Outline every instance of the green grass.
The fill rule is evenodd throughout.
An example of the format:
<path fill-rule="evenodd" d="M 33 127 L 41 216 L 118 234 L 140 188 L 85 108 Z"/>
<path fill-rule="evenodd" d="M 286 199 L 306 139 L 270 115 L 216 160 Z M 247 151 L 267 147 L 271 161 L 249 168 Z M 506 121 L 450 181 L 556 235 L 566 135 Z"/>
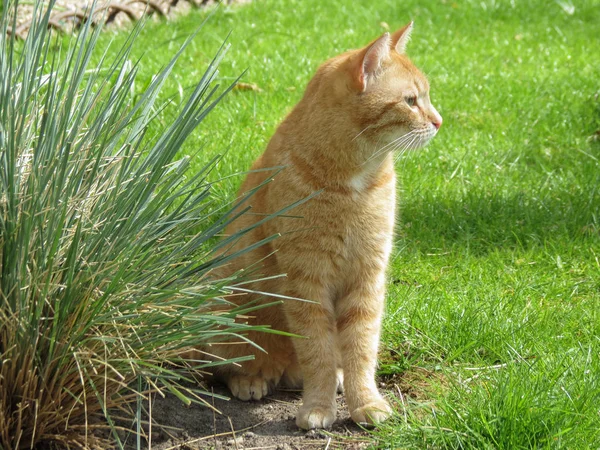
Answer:
<path fill-rule="evenodd" d="M 257 1 L 247 7 L 221 7 L 182 57 L 168 90 L 177 104 L 181 92 L 192 85 L 229 31 L 232 48 L 222 67 L 220 76 L 226 84 L 247 68 L 243 81 L 256 84 L 262 91 L 234 91 L 207 120 L 207 126 L 187 142 L 184 151 L 191 154 L 203 148 L 191 165 L 200 168 L 214 155 L 228 151 L 213 174 L 215 180 L 247 168 L 262 151 L 283 115 L 295 104 L 319 63 L 345 49 L 361 46 L 384 31 L 383 20 L 394 30 L 413 18 L 416 26 L 407 52 L 430 78 L 432 100 L 444 118 L 442 130 L 429 148 L 409 155 L 398 163 L 400 208 L 395 252 L 389 273 L 388 313 L 384 326 L 381 369 L 389 386 L 403 386 L 405 394 L 397 396 L 398 417 L 373 434 L 374 444 L 383 448 L 587 448 L 600 446 L 600 234 L 600 146 L 599 141 L 600 1 L 471 1 L 431 0 L 362 2 L 309 0 Z M 147 82 L 207 14 L 196 12 L 165 25 L 149 24 L 142 33 L 144 58 L 139 79 Z M 231 200 L 241 179 L 226 178 L 216 185 L 223 202 Z M 101 38 L 118 48 L 125 35 L 107 33 Z M 167 121 L 172 110 L 168 107 L 159 120 Z"/>

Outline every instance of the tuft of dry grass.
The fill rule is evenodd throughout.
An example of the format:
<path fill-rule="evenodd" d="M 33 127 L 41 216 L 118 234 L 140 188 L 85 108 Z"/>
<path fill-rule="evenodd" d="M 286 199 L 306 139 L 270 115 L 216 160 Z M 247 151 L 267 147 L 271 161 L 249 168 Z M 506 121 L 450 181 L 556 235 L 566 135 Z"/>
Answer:
<path fill-rule="evenodd" d="M 137 66 L 128 56 L 141 28 L 134 28 L 126 45 L 117 51 L 113 61 L 102 58 L 96 67 L 91 65 L 99 33 L 87 23 L 66 45 L 56 45 L 48 30 L 49 11 L 36 2 L 33 25 L 23 44 L 5 33 L 17 5 L 6 5 L 0 24 L 0 449 L 30 449 L 45 441 L 70 447 L 99 449 L 125 446 L 119 436 L 120 427 L 131 428 L 137 435 L 140 448 L 145 401 L 150 393 L 172 392 L 185 403 L 200 402 L 197 390 L 189 387 L 190 365 L 199 372 L 219 362 L 201 354 L 197 361 L 184 362 L 179 355 L 196 346 L 243 338 L 249 326 L 234 322 L 239 311 L 227 299 L 239 277 L 219 279 L 214 270 L 237 255 L 221 251 L 240 235 L 216 243 L 216 237 L 231 218 L 244 212 L 243 201 L 218 207 L 212 204 L 211 185 L 205 178 L 216 159 L 192 175 L 188 170 L 191 158 L 175 159 L 182 144 L 228 90 L 215 85 L 217 66 L 227 47 L 220 47 L 215 58 L 178 107 L 180 112 L 152 138 L 147 133 L 156 130 L 156 112 L 164 107 L 157 99 L 179 56 L 192 37 L 140 94 L 134 88 Z M 116 421 L 113 411 L 126 420 Z"/>

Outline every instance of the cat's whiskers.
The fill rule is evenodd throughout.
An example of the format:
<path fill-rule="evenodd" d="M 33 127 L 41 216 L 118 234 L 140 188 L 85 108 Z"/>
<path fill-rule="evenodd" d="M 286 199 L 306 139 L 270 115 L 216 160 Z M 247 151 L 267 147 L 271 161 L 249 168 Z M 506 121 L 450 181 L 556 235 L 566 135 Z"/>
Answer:
<path fill-rule="evenodd" d="M 402 160 L 402 164 L 405 164 L 408 159 L 409 158 L 404 158 L 404 156 L 407 152 L 407 150 L 402 150 L 396 154 L 396 157 L 394 158 L 394 162 L 395 166 L 398 162 L 398 161 Z"/>
<path fill-rule="evenodd" d="M 393 153 L 399 148 L 403 146 L 410 139 L 412 134 L 414 130 L 413 130 L 395 139 L 390 143 L 387 144 L 379 150 L 362 164 L 363 165 L 376 158 L 379 154 L 384 153 L 384 149 L 387 149 L 391 144 L 395 144 L 391 151 L 388 153 Z M 377 166 L 376 172 L 383 165 L 384 159 L 382 158 Z M 379 144 L 379 140 L 382 138 L 379 138 L 378 142 Z"/>
<path fill-rule="evenodd" d="M 375 152 L 375 155 L 377 155 L 389 148 L 395 145 L 400 141 L 401 141 L 406 138 L 409 138 L 414 132 L 414 130 L 412 130 L 397 138 L 380 148 Z"/>
<path fill-rule="evenodd" d="M 391 142 L 385 145 L 379 149 L 370 156 L 366 161 L 361 164 L 364 165 L 376 158 L 387 151 L 392 146 L 392 151 L 400 145 L 412 137 L 416 130 L 412 130 L 407 133 L 395 139 Z"/>
<path fill-rule="evenodd" d="M 418 149 L 424 146 L 434 137 L 436 133 L 428 129 L 419 129 L 421 130 L 416 130 L 410 141 L 405 141 L 404 143 L 400 143 L 392 150 L 397 154 L 394 159 L 395 164 L 408 150 Z"/>
<path fill-rule="evenodd" d="M 413 149 L 413 146 L 414 142 L 418 139 L 418 135 L 416 132 L 412 137 L 410 141 L 405 144 L 404 149 L 405 150 Z"/>
<path fill-rule="evenodd" d="M 394 164 L 409 150 L 420 148 L 426 139 L 425 134 L 428 134 L 422 130 L 413 130 L 415 131 L 412 135 L 410 140 L 407 140 L 396 145 L 393 152 L 397 154 L 394 160 Z"/>
<path fill-rule="evenodd" d="M 404 145 L 398 146 L 395 150 L 396 156 L 394 159 L 395 164 L 402 156 L 410 150 L 413 150 L 414 148 L 418 148 L 418 145 L 414 145 L 416 139 L 417 139 L 421 136 L 417 133 L 415 133 L 411 140 L 404 143 Z"/>
<path fill-rule="evenodd" d="M 390 146 L 394 145 L 395 146 L 404 142 L 411 138 L 416 132 L 415 130 L 411 130 L 393 141 L 389 144 L 384 147 L 384 149 L 386 149 Z"/>
<path fill-rule="evenodd" d="M 402 148 L 408 145 L 414 137 L 414 135 L 410 135 L 412 136 L 408 136 L 404 139 L 396 143 L 392 149 L 391 148 L 390 152 L 394 152 L 401 148 Z"/>
<path fill-rule="evenodd" d="M 400 149 L 405 150 L 411 147 L 412 143 L 413 143 L 417 136 L 417 133 L 414 129 L 412 132 L 399 142 L 397 142 L 393 149 L 392 148 L 391 152 L 395 152 Z"/>
<path fill-rule="evenodd" d="M 414 137 L 408 145 L 407 148 L 413 149 L 417 149 L 423 147 L 433 136 L 431 132 L 427 129 L 420 129 L 416 131 Z"/>
<path fill-rule="evenodd" d="M 368 125 L 353 138 L 352 141 L 354 141 L 355 140 L 367 130 L 373 126 L 374 125 L 370 125 L 372 124 Z"/>

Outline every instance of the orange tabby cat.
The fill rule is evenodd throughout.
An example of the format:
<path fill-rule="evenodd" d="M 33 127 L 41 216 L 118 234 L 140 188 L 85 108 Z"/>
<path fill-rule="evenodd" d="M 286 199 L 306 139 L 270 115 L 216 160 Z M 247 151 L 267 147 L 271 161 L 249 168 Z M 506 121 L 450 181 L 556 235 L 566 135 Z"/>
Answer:
<path fill-rule="evenodd" d="M 392 150 L 423 147 L 436 133 L 443 120 L 429 101 L 427 80 L 403 53 L 412 28 L 412 22 L 392 35 L 387 33 L 365 48 L 345 53 L 324 63 L 310 82 L 303 98 L 278 128 L 264 153 L 254 164 L 240 191 L 242 195 L 269 179 L 273 179 L 247 200 L 253 209 L 229 225 L 229 233 L 254 225 L 264 217 L 319 191 L 318 195 L 297 207 L 288 216 L 262 222 L 242 238 L 235 248 L 243 248 L 278 233 L 282 236 L 238 258 L 227 270 L 233 271 L 259 264 L 261 274 L 271 278 L 254 284 L 251 289 L 313 301 L 284 300 L 282 304 L 254 311 L 248 321 L 253 324 L 264 324 L 304 337 L 292 338 L 253 332 L 249 336 L 264 352 L 248 344 L 212 346 L 210 351 L 221 357 L 229 358 L 253 354 L 255 359 L 237 366 L 228 366 L 219 373 L 236 397 L 243 400 L 260 399 L 281 381 L 293 386 L 303 386 L 303 404 L 297 413 L 296 424 L 303 429 L 328 428 L 336 418 L 336 390 L 342 382 L 352 419 L 358 423 L 375 424 L 387 418 L 392 410 L 378 391 L 375 382 L 376 360 L 385 292 L 385 273 L 392 244 L 395 210 L 395 177 Z M 240 298 L 239 303 L 258 299 L 254 294 Z M 283 166 L 281 171 L 263 170 Z M 272 296 L 261 300 L 273 302 Z"/>

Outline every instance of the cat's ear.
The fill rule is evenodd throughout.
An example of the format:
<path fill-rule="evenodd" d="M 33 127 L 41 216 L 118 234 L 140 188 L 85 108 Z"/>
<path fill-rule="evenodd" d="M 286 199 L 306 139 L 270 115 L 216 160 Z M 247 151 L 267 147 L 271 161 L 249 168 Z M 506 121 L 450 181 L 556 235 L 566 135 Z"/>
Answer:
<path fill-rule="evenodd" d="M 411 21 L 401 29 L 393 33 L 391 37 L 392 45 L 398 53 L 403 54 L 405 50 L 406 45 L 410 39 L 411 34 L 413 27 L 413 21 Z"/>
<path fill-rule="evenodd" d="M 361 54 L 358 77 L 360 86 L 362 87 L 362 92 L 366 89 L 368 81 L 376 75 L 381 66 L 382 61 L 389 57 L 391 39 L 389 33 L 385 33 L 385 34 L 368 46 Z"/>

